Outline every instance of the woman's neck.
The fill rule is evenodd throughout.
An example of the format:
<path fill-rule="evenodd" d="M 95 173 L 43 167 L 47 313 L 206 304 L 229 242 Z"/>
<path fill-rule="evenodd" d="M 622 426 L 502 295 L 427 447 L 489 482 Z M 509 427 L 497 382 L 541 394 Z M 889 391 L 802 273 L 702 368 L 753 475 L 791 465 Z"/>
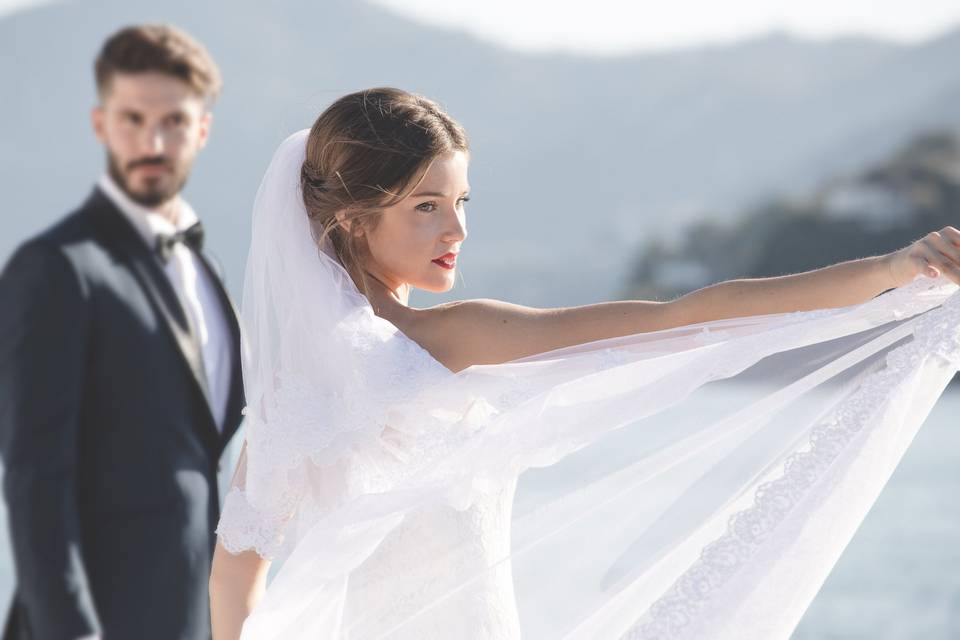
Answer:
<path fill-rule="evenodd" d="M 403 284 L 396 287 L 391 287 L 375 275 L 367 272 L 366 279 L 367 296 L 376 309 L 375 300 L 384 304 L 394 305 L 407 307 L 409 303 L 409 297 L 410 289 L 409 285 Z"/>
<path fill-rule="evenodd" d="M 409 303 L 410 285 L 403 283 L 393 285 L 389 284 L 389 280 L 383 277 L 372 269 L 353 268 L 349 270 L 350 275 L 359 290 L 363 291 L 370 302 L 376 315 L 382 315 L 380 311 L 399 307 L 407 308 Z"/>

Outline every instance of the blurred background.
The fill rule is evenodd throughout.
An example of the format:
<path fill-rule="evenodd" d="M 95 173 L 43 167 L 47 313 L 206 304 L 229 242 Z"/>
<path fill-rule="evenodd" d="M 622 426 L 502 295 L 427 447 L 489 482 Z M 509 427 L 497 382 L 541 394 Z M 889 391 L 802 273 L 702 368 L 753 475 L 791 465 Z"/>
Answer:
<path fill-rule="evenodd" d="M 464 297 L 494 297 L 536 306 L 572 305 L 622 297 L 665 299 L 731 277 L 777 275 L 892 250 L 946 224 L 960 225 L 960 3 L 929 0 L 906 2 L 789 2 L 672 0 L 668 6 L 610 0 L 575 2 L 535 0 L 293 0 L 271 3 L 248 0 L 192 2 L 0 0 L 0 264 L 24 240 L 80 204 L 103 169 L 103 154 L 90 129 L 89 110 L 95 103 L 92 62 L 106 35 L 132 22 L 169 21 L 183 27 L 208 47 L 226 79 L 209 145 L 196 164 L 185 194 L 207 225 L 210 251 L 223 266 L 228 286 L 238 299 L 249 238 L 249 218 L 254 192 L 277 144 L 291 132 L 309 126 L 326 105 L 346 92 L 380 84 L 402 87 L 435 98 L 466 127 L 472 142 L 470 236 L 459 261 L 462 279 L 447 296 L 416 295 L 418 306 Z M 800 639 L 960 638 L 960 505 L 950 498 L 960 493 L 960 397 L 955 385 L 946 394 L 793 637 Z M 0 608 L 5 612 L 13 580 L 5 528 L 0 531 Z"/>

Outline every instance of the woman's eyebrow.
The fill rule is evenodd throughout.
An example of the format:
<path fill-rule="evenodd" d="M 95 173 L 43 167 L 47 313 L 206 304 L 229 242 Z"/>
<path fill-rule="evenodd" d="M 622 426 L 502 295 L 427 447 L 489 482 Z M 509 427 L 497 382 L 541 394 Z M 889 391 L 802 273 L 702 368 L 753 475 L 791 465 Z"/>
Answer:
<path fill-rule="evenodd" d="M 427 196 L 434 197 L 447 198 L 447 193 L 429 191 L 425 191 L 409 196 L 410 197 L 415 198 Z M 471 190 L 469 188 L 462 193 L 466 194 Z"/>

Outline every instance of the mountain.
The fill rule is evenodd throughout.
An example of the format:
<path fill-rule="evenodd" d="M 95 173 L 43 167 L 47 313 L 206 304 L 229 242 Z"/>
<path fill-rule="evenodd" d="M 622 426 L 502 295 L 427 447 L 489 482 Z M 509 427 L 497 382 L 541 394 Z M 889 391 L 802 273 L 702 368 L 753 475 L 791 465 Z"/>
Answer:
<path fill-rule="evenodd" d="M 920 134 L 886 158 L 855 172 L 837 175 L 804 197 L 776 198 L 750 209 L 735 221 L 704 221 L 691 226 L 678 243 L 651 242 L 640 254 L 626 293 L 630 297 L 667 299 L 716 281 L 739 277 L 763 277 L 803 271 L 854 258 L 885 253 L 904 246 L 931 231 L 960 224 L 960 129 Z"/>
<path fill-rule="evenodd" d="M 652 236 L 680 237 L 686 227 L 704 215 L 729 217 L 769 193 L 804 189 L 828 176 L 891 149 L 917 131 L 960 122 L 955 105 L 960 92 L 960 29 L 913 47 L 860 38 L 810 42 L 779 33 L 737 44 L 607 58 L 552 54 L 522 54 L 487 44 L 459 32 L 421 26 L 377 6 L 345 0 L 264 3 L 253 0 L 149 3 L 137 0 L 48 4 L 0 18 L 0 262 L 25 238 L 60 217 L 83 198 L 102 168 L 102 154 L 90 131 L 88 112 L 94 101 L 92 61 L 105 35 L 130 22 L 161 20 L 178 23 L 206 44 L 220 64 L 226 81 L 210 144 L 199 159 L 186 194 L 209 226 L 211 248 L 224 265 L 232 291 L 238 295 L 249 237 L 249 212 L 258 183 L 276 145 L 290 132 L 307 126 L 338 95 L 367 86 L 394 84 L 440 100 L 466 127 L 472 139 L 470 237 L 462 257 L 463 282 L 449 297 L 417 296 L 415 302 L 426 304 L 453 297 L 497 297 L 534 305 L 572 304 L 606 299 L 620 292 L 639 248 Z"/>

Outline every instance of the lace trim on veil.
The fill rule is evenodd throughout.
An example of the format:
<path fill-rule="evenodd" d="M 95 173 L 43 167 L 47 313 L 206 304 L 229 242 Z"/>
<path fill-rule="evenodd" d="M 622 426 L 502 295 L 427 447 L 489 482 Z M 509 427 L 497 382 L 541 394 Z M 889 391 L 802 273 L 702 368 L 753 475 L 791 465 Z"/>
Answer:
<path fill-rule="evenodd" d="M 781 477 L 760 485 L 756 490 L 753 505 L 731 516 L 724 534 L 704 548 L 699 557 L 648 610 L 646 614 L 622 636 L 622 640 L 664 640 L 678 637 L 694 619 L 713 594 L 731 579 L 756 552 L 858 434 L 872 424 L 872 418 L 888 403 L 890 391 L 899 383 L 904 371 L 915 369 L 925 354 L 933 354 L 960 368 L 960 303 L 955 296 L 940 308 L 929 312 L 916 321 L 912 340 L 887 354 L 884 367 L 872 374 L 820 424 L 812 430 L 807 448 L 788 457 Z"/>

